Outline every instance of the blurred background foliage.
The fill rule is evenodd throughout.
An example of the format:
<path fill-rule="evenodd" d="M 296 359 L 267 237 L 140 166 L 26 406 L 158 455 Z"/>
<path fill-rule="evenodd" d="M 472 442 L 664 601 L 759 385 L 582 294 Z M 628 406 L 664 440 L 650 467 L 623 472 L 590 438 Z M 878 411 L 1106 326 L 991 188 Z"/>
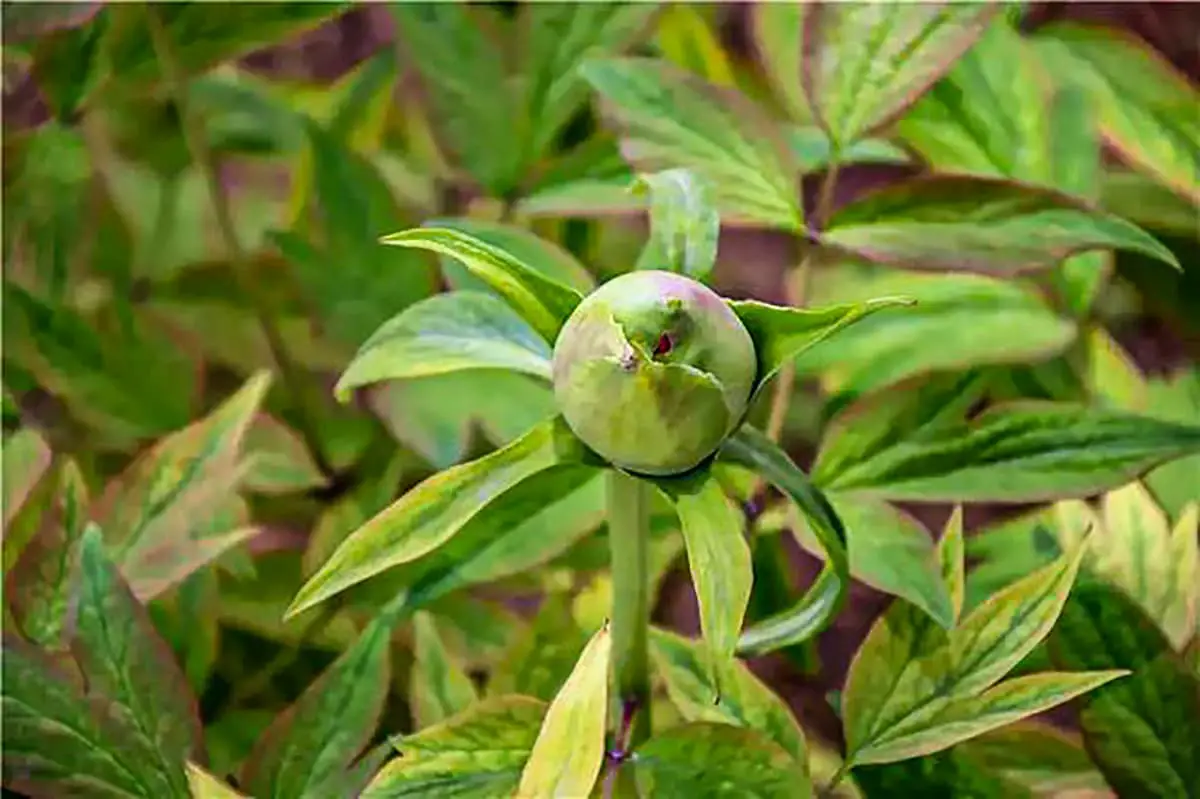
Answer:
<path fill-rule="evenodd" d="M 380 580 L 285 624 L 281 614 L 301 583 L 348 533 L 428 474 L 507 442 L 552 410 L 548 388 L 520 375 L 471 372 L 373 386 L 340 405 L 332 388 L 359 346 L 395 313 L 445 288 L 488 290 L 453 263 L 418 251 L 377 245 L 379 236 L 436 219 L 467 228 L 581 290 L 633 267 L 645 238 L 644 198 L 627 190 L 634 176 L 577 65 L 588 55 L 653 56 L 758 103 L 804 174 L 801 200 L 811 216 L 830 148 L 799 89 L 796 8 L 787 4 L 279 4 L 5 4 L 3 56 L 3 373 L 6 620 L 43 645 L 62 631 L 38 625 L 33 575 L 55 569 L 52 554 L 97 522 L 110 555 L 181 663 L 198 701 L 212 773 L 238 770 L 263 730 L 357 637 L 374 608 L 406 575 Z M 1032 4 L 1010 7 L 932 90 L 846 154 L 831 206 L 930 169 L 1022 179 L 1078 193 L 1150 230 L 1183 264 L 1182 272 L 1134 253 L 1077 255 L 1048 279 L 922 274 L 821 258 L 805 287 L 794 269 L 806 246 L 792 235 L 733 215 L 723 220 L 715 285 L 728 296 L 819 304 L 901 293 L 920 299 L 914 313 L 874 316 L 796 366 L 797 389 L 783 427 L 786 446 L 806 466 L 840 412 L 932 407 L 952 396 L 1078 400 L 1194 423 L 1200 421 L 1200 227 L 1197 222 L 1196 106 L 1171 105 L 1180 92 L 1194 101 L 1200 73 L 1200 18 L 1185 4 Z M 607 608 L 604 540 L 582 535 L 602 525 L 598 497 L 585 497 L 555 522 L 570 527 L 562 552 L 534 571 L 447 593 L 397 639 L 380 730 L 402 732 L 446 715 L 420 671 L 430 658 L 447 657 L 470 679 L 455 690 L 473 698 L 478 678 L 548 700 Z M 850 656 L 890 592 L 921 602 L 920 585 L 895 573 L 932 569 L 931 536 L 950 514 L 948 505 L 839 503 L 850 527 L 875 537 L 848 610 L 816 645 L 754 661 L 753 667 L 825 741 L 839 738 L 827 693 L 839 686 Z M 1067 507 L 993 506 L 968 504 L 969 605 L 1058 554 Z M 752 615 L 765 617 L 818 570 L 800 529 L 795 536 L 759 536 Z M 1149 474 L 1142 494 L 1104 498 L 1104 524 L 1120 525 L 1120 503 L 1137 501 L 1165 530 L 1198 495 L 1200 462 L 1191 457 Z M 698 623 L 679 543 L 666 520 L 655 550 L 659 623 L 693 634 Z M 921 764 L 930 786 L 971 759 L 959 753 Z M 895 769 L 861 778 L 885 790 L 911 777 Z M 767 507 L 763 530 L 791 528 L 783 512 Z"/>

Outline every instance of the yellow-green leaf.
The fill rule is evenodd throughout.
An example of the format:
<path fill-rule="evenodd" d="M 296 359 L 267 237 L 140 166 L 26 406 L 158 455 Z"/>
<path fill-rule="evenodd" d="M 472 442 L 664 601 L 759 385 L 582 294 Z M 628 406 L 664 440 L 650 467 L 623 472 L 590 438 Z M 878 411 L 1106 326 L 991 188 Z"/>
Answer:
<path fill-rule="evenodd" d="M 943 582 L 948 591 L 952 613 L 952 623 L 957 623 L 962 611 L 965 592 L 965 549 L 963 533 L 963 510 L 961 505 L 956 505 L 938 543 L 937 549 Z"/>
<path fill-rule="evenodd" d="M 49 448 L 36 431 L 25 428 L 5 437 L 2 450 L 3 494 L 3 523 L 6 528 L 41 478 L 50 467 L 52 454 Z"/>
<path fill-rule="evenodd" d="M 526 797 L 589 796 L 595 784 L 604 758 L 606 714 L 608 702 L 607 691 L 611 637 L 606 625 L 595 633 L 581 655 L 572 673 L 549 707 L 522 774 L 517 794 Z"/>
<path fill-rule="evenodd" d="M 1000 773 L 1041 795 L 1072 791 L 1108 791 L 1108 786 L 1084 749 L 1077 733 L 1070 733 L 1048 723 L 1029 720 L 1015 723 L 977 737 L 958 746 L 955 753 L 990 771 Z"/>
<path fill-rule="evenodd" d="M 187 778 L 192 799 L 246 799 L 243 794 L 239 793 L 226 783 L 193 762 L 187 762 L 186 767 Z"/>
<path fill-rule="evenodd" d="M 291 616 L 317 604 L 334 595 L 393 566 L 414 560 L 434 550 L 454 535 L 488 504 L 525 479 L 554 466 L 578 461 L 582 457 L 579 445 L 559 418 L 539 425 L 511 444 L 480 459 L 445 470 L 425 480 L 346 538 L 320 570 L 302 586 L 286 615 Z"/>
<path fill-rule="evenodd" d="M 415 726 L 419 729 L 441 722 L 463 710 L 477 699 L 475 687 L 460 665 L 455 661 L 443 642 L 433 618 L 428 612 L 416 612 L 413 618 L 414 642 L 414 659 L 410 691 L 412 709 Z"/>

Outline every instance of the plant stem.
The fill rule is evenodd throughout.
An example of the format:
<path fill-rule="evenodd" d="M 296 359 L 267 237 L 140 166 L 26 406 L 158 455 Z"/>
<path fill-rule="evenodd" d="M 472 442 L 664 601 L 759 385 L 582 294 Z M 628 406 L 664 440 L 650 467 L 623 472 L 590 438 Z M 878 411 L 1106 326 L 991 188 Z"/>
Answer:
<path fill-rule="evenodd" d="M 612 652 L 610 720 L 616 756 L 619 760 L 650 736 L 649 702 L 650 696 L 648 650 L 648 633 L 650 612 L 648 551 L 650 486 L 638 479 L 612 469 L 607 476 L 607 515 L 612 573 L 612 603 L 611 618 Z"/>
<path fill-rule="evenodd" d="M 144 7 L 153 47 L 179 116 L 186 145 L 194 163 L 204 177 L 222 241 L 232 265 L 233 275 L 241 290 L 253 304 L 273 359 L 277 365 L 288 394 L 295 404 L 299 431 L 317 466 L 328 477 L 333 477 L 334 470 L 324 454 L 317 431 L 317 414 L 296 365 L 288 354 L 281 331 L 275 322 L 270 303 L 254 276 L 247 255 L 238 238 L 228 198 L 224 189 L 214 155 L 209 145 L 202 120 L 193 113 L 186 95 L 185 79 L 160 10 L 148 2 Z"/>
<path fill-rule="evenodd" d="M 833 776 L 827 786 L 821 792 L 827 795 L 832 795 L 837 787 L 849 772 L 852 766 L 852 760 L 848 757 Z"/>

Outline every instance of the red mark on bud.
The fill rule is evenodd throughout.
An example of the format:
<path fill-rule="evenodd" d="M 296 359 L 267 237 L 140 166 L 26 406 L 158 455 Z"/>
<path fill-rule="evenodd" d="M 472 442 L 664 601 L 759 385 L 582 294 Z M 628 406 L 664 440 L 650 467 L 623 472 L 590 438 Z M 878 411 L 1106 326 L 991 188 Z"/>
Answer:
<path fill-rule="evenodd" d="M 660 335 L 653 352 L 653 357 L 659 357 L 669 354 L 673 348 L 673 344 L 670 337 L 666 332 Z"/>

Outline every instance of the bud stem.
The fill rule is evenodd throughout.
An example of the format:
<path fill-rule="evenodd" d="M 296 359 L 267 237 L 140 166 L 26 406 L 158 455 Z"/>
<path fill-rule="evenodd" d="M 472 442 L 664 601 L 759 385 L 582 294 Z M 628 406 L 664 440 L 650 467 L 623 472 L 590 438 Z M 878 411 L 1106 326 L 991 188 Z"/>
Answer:
<path fill-rule="evenodd" d="M 650 697 L 650 681 L 648 657 L 648 631 L 650 616 L 648 545 L 650 498 L 651 487 L 648 483 L 612 469 L 607 476 L 607 515 L 612 574 L 612 607 L 611 611 L 612 663 L 609 719 L 615 747 L 622 758 L 648 738 L 650 731 L 649 701 Z"/>

